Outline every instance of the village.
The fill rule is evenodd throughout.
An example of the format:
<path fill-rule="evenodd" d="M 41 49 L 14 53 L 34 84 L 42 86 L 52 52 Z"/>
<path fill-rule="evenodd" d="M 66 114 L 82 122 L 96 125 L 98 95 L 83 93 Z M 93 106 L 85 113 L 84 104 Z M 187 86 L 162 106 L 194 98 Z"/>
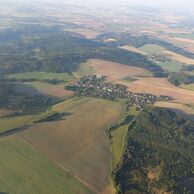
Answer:
<path fill-rule="evenodd" d="M 106 82 L 106 77 L 104 76 L 99 76 L 91 74 L 92 75 L 85 76 L 74 82 L 66 85 L 65 89 L 71 90 L 75 92 L 75 95 L 81 96 L 92 97 L 103 98 L 111 100 L 122 99 L 127 99 L 127 102 L 129 107 L 134 106 L 136 107 L 136 109 L 141 111 L 148 105 L 154 104 L 157 101 L 168 101 L 172 100 L 172 98 L 168 96 L 156 96 L 151 94 L 143 93 L 133 93 L 127 90 L 127 87 L 123 85 L 114 83 Z"/>

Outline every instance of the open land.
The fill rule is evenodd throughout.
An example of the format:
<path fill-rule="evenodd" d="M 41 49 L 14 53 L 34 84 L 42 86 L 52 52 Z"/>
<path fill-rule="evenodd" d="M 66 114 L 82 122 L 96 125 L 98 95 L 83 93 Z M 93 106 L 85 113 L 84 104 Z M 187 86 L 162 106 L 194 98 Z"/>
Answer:
<path fill-rule="evenodd" d="M 53 108 L 62 112 L 70 112 L 72 115 L 67 116 L 64 120 L 38 124 L 19 134 L 20 137 L 34 146 L 39 150 L 47 155 L 48 157 L 62 168 L 72 173 L 80 180 L 92 190 L 96 192 L 100 192 L 107 187 L 110 173 L 111 154 L 109 142 L 105 134 L 105 130 L 107 129 L 119 120 L 123 111 L 122 105 L 114 102 L 98 99 L 93 99 L 88 98 L 84 99 L 69 99 Z"/>

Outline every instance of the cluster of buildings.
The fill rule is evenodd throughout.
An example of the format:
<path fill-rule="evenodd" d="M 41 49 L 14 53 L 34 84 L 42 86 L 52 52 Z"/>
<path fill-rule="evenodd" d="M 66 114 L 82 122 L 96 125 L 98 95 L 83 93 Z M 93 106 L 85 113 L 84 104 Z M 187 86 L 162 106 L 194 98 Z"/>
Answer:
<path fill-rule="evenodd" d="M 123 85 L 110 83 L 105 81 L 106 78 L 103 76 L 97 76 L 92 74 L 92 75 L 85 76 L 71 84 L 67 85 L 66 89 L 72 90 L 76 92 L 76 94 L 80 96 L 95 97 L 103 98 L 113 100 L 121 98 L 122 99 L 127 99 L 128 101 L 128 106 L 136 106 L 137 110 L 142 110 L 146 107 L 145 106 L 149 104 L 153 104 L 157 101 L 167 101 L 171 100 L 171 98 L 167 96 L 160 96 L 158 97 L 151 94 L 139 93 L 133 93 L 128 91 L 126 86 Z"/>

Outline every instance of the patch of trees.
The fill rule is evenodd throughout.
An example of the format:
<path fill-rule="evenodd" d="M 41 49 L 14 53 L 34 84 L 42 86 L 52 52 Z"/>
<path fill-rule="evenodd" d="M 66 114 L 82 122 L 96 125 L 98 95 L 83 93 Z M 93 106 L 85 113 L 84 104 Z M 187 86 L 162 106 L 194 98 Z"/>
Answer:
<path fill-rule="evenodd" d="M 180 86 L 182 84 L 189 84 L 194 83 L 194 75 L 190 75 L 184 72 L 179 72 L 181 73 L 171 73 L 169 74 L 168 79 L 172 84 L 176 86 Z"/>
<path fill-rule="evenodd" d="M 194 159 L 194 155 L 193 151 L 194 147 L 194 123 L 178 116 L 170 110 L 158 108 L 153 108 L 140 113 L 129 127 L 127 137 L 127 143 L 125 152 L 123 156 L 123 159 L 118 167 L 113 174 L 113 177 L 117 186 L 119 194 L 138 193 L 152 194 L 157 193 L 163 193 L 186 194 L 194 192 L 194 176 L 193 171 Z"/>
<path fill-rule="evenodd" d="M 61 120 L 66 116 L 71 115 L 71 113 L 65 112 L 63 113 L 53 113 L 53 114 L 48 116 L 48 117 L 38 121 L 35 123 L 48 122 L 57 121 Z"/>

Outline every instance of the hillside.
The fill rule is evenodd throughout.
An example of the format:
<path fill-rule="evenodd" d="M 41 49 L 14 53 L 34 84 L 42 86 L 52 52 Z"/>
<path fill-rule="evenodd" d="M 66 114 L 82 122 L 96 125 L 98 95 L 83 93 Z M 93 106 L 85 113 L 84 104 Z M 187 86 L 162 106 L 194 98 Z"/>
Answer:
<path fill-rule="evenodd" d="M 194 123 L 193 123 L 178 116 L 173 112 L 166 109 L 154 108 L 141 113 L 133 122 L 129 127 L 127 137 L 127 144 L 123 159 L 120 165 L 113 175 L 120 194 L 139 193 L 151 194 L 160 193 L 173 194 L 194 193 L 194 188 L 192 183 L 194 177 L 193 173 L 194 157 L 193 151 L 194 147 Z"/>

